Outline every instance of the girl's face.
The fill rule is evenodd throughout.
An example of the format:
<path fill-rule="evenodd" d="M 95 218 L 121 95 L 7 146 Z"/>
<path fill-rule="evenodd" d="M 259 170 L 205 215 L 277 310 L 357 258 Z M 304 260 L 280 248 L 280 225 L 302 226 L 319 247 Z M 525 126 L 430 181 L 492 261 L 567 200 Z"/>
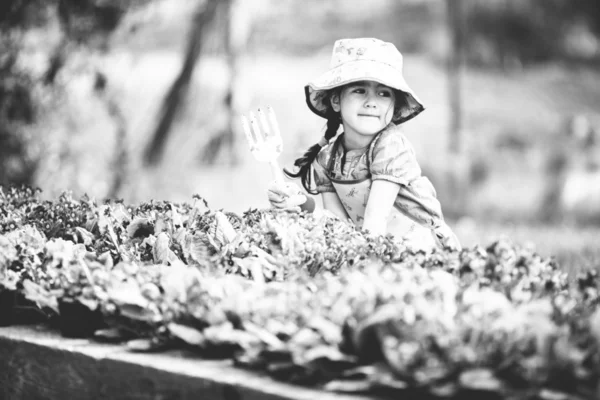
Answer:
<path fill-rule="evenodd" d="M 341 113 L 345 134 L 358 140 L 363 140 L 370 139 L 390 123 L 394 115 L 395 93 L 391 88 L 373 81 L 362 81 L 345 85 L 338 96 L 333 95 L 331 101 L 334 110 Z"/>

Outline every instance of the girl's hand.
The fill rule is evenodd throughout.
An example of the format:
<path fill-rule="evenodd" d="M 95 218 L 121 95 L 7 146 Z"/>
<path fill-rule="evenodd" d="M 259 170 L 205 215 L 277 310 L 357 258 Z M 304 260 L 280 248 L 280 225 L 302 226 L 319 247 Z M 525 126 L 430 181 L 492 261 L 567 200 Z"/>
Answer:
<path fill-rule="evenodd" d="M 462 248 L 457 236 L 455 234 L 447 224 L 444 223 L 434 229 L 436 235 L 441 244 L 451 249 L 456 250 L 461 250 Z"/>
<path fill-rule="evenodd" d="M 307 202 L 308 204 L 308 198 L 300 189 L 297 185 L 289 182 L 279 182 L 275 181 L 270 184 L 268 188 L 268 197 L 269 201 L 274 208 L 291 211 L 300 211 Z"/>

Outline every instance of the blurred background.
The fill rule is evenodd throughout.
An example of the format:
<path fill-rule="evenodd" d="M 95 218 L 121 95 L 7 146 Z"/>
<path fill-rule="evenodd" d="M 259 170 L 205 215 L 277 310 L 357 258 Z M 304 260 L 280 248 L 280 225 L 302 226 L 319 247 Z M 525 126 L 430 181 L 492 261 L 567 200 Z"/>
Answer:
<path fill-rule="evenodd" d="M 600 234 L 600 13 L 597 0 L 54 0 L 3 0 L 0 4 L 0 183 L 24 183 L 42 188 L 44 197 L 52 198 L 65 190 L 98 198 L 120 198 L 132 203 L 151 200 L 189 201 L 195 192 L 207 199 L 211 208 L 242 212 L 250 208 L 267 208 L 266 188 L 272 178 L 268 165 L 257 163 L 250 154 L 239 123 L 239 115 L 269 103 L 276 111 L 284 142 L 282 164 L 290 168 L 294 159 L 322 136 L 325 121 L 311 113 L 305 104 L 303 86 L 327 69 L 334 40 L 345 37 L 374 37 L 394 43 L 405 55 L 405 77 L 427 107 L 424 113 L 404 125 L 424 171 L 436 186 L 445 214 L 465 244 L 483 243 L 502 234 L 531 242 L 544 251 L 582 257 L 586 263 L 598 263 L 600 256 L 596 243 Z"/>

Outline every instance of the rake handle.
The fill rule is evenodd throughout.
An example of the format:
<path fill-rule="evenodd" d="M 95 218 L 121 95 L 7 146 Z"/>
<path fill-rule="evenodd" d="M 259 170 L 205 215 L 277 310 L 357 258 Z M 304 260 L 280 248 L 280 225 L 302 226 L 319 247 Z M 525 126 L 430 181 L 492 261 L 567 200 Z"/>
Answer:
<path fill-rule="evenodd" d="M 282 169 L 281 169 L 277 160 L 273 160 L 269 162 L 269 164 L 271 168 L 273 176 L 276 182 L 283 183 L 285 182 L 284 173 L 283 175 Z"/>
<path fill-rule="evenodd" d="M 284 183 L 285 179 L 282 170 L 279 166 L 278 160 L 274 160 L 269 163 L 276 183 Z M 307 201 L 299 206 L 301 209 L 310 213 L 313 213 L 316 207 L 314 199 L 306 194 Z"/>

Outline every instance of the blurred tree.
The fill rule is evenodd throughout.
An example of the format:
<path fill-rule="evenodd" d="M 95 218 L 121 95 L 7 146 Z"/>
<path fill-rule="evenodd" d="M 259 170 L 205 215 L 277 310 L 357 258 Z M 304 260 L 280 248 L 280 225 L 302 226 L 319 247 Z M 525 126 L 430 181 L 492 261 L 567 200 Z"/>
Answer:
<path fill-rule="evenodd" d="M 213 0 L 206 0 L 198 3 L 187 38 L 187 43 L 182 68 L 163 101 L 158 122 L 151 140 L 144 155 L 144 160 L 147 165 L 156 165 L 160 160 L 170 132 L 178 112 L 185 99 L 197 61 L 202 49 L 204 39 L 212 21 L 214 21 L 219 5 L 227 7 L 230 0 L 223 1 Z"/>
<path fill-rule="evenodd" d="M 124 15 L 134 6 L 139 6 L 148 2 L 140 0 L 113 1 L 99 0 L 58 0 L 57 13 L 63 33 L 62 40 L 54 51 L 51 61 L 44 80 L 45 84 L 52 84 L 73 47 L 82 47 L 89 51 L 103 53 L 109 50 L 110 35 L 117 27 Z M 95 74 L 94 87 L 94 92 L 102 102 L 115 127 L 116 137 L 113 155 L 113 172 L 107 195 L 113 198 L 118 196 L 127 174 L 127 132 L 126 121 L 119 103 L 110 92 L 108 78 L 98 65 L 94 65 Z"/>
<path fill-rule="evenodd" d="M 131 5 L 129 1 L 122 2 L 114 1 L 84 0 L 56 0 L 56 8 L 57 14 L 63 33 L 62 40 L 55 49 L 44 78 L 45 84 L 52 84 L 60 70 L 63 66 L 70 50 L 73 45 L 85 46 L 105 51 L 108 46 L 108 36 L 117 26 L 122 17 Z"/>
<path fill-rule="evenodd" d="M 23 184 L 32 185 L 37 163 L 31 154 L 28 148 L 29 139 L 23 127 L 32 124 L 35 118 L 35 111 L 29 88 L 29 81 L 28 77 L 15 71 L 15 59 L 10 55 L 0 58 L 0 184 Z"/>
<path fill-rule="evenodd" d="M 104 52 L 108 49 L 110 34 L 115 30 L 125 13 L 134 7 L 148 3 L 152 0 L 5 0 L 0 3 L 0 25 L 2 52 L 0 59 L 0 139 L 2 146 L 0 162 L 1 171 L 0 178 L 1 183 L 34 183 L 34 178 L 39 159 L 32 158 L 31 152 L 32 142 L 36 140 L 25 135 L 26 127 L 36 122 L 38 111 L 43 107 L 39 99 L 57 96 L 57 78 L 63 71 L 69 57 L 78 50 L 91 53 Z M 125 174 L 126 131 L 124 119 L 116 101 L 107 92 L 108 83 L 105 75 L 96 64 L 91 66 L 97 71 L 94 91 L 103 102 L 116 127 L 115 172 L 109 195 L 116 195 Z M 60 37 L 50 54 L 46 70 L 40 75 L 27 70 L 19 60 L 26 47 L 25 38 L 29 31 L 56 25 L 60 28 Z"/>
<path fill-rule="evenodd" d="M 535 63 L 572 58 L 566 40 L 571 29 L 575 26 L 584 26 L 600 40 L 600 8 L 597 0 L 470 0 L 465 22 L 468 31 L 467 52 L 469 61 L 474 64 L 511 68 Z"/>
<path fill-rule="evenodd" d="M 448 61 L 448 103 L 450 107 L 449 139 L 448 144 L 448 162 L 450 166 L 447 178 L 448 198 L 445 202 L 447 206 L 447 214 L 455 218 L 463 215 L 467 210 L 469 183 L 469 161 L 463 143 L 464 116 L 463 111 L 462 80 L 464 72 L 466 45 L 465 14 L 465 0 L 446 0 L 447 21 L 449 34 L 451 39 Z"/>
<path fill-rule="evenodd" d="M 567 23 L 583 23 L 598 37 L 600 37 L 600 5 L 597 0 L 553 0 L 545 2 L 540 1 L 539 5 L 548 9 L 552 12 L 563 16 Z"/>
<path fill-rule="evenodd" d="M 466 43 L 465 32 L 464 0 L 447 0 L 448 23 L 451 40 L 451 48 L 448 60 L 449 90 L 448 90 L 451 113 L 449 151 L 450 155 L 460 155 L 462 148 L 462 144 L 461 131 L 463 127 L 461 80 L 464 68 L 465 48 Z"/>
<path fill-rule="evenodd" d="M 30 76 L 18 67 L 18 53 L 20 49 L 20 30 L 39 25 L 43 21 L 46 10 L 42 1 L 22 1 L 4 1 L 0 3 L 0 161 L 0 184 L 32 184 L 37 167 L 37 163 L 29 151 L 30 138 L 28 137 L 26 128 L 34 122 L 37 114 L 32 89 L 33 82 Z"/>
<path fill-rule="evenodd" d="M 223 128 L 215 133 L 203 149 L 200 156 L 201 162 L 205 164 L 212 164 L 226 151 L 230 165 L 235 165 L 238 161 L 234 148 L 234 140 L 235 124 L 239 124 L 238 119 L 241 112 L 239 108 L 239 96 L 237 91 L 239 79 L 240 56 L 246 49 L 252 29 L 253 12 L 252 5 L 242 0 L 228 0 L 222 3 L 221 11 L 217 16 L 216 23 L 220 26 L 216 29 L 221 33 L 222 42 L 220 46 L 225 54 L 226 62 L 229 74 L 224 101 L 227 114 L 228 112 L 227 122 Z"/>
<path fill-rule="evenodd" d="M 547 156 L 545 170 L 545 187 L 539 212 L 540 219 L 546 222 L 577 222 L 581 224 L 598 224 L 600 220 L 600 168 L 600 144 L 598 140 L 596 129 L 590 119 L 585 114 L 576 114 L 565 119 L 564 126 L 560 127 L 552 141 L 550 151 Z"/>

